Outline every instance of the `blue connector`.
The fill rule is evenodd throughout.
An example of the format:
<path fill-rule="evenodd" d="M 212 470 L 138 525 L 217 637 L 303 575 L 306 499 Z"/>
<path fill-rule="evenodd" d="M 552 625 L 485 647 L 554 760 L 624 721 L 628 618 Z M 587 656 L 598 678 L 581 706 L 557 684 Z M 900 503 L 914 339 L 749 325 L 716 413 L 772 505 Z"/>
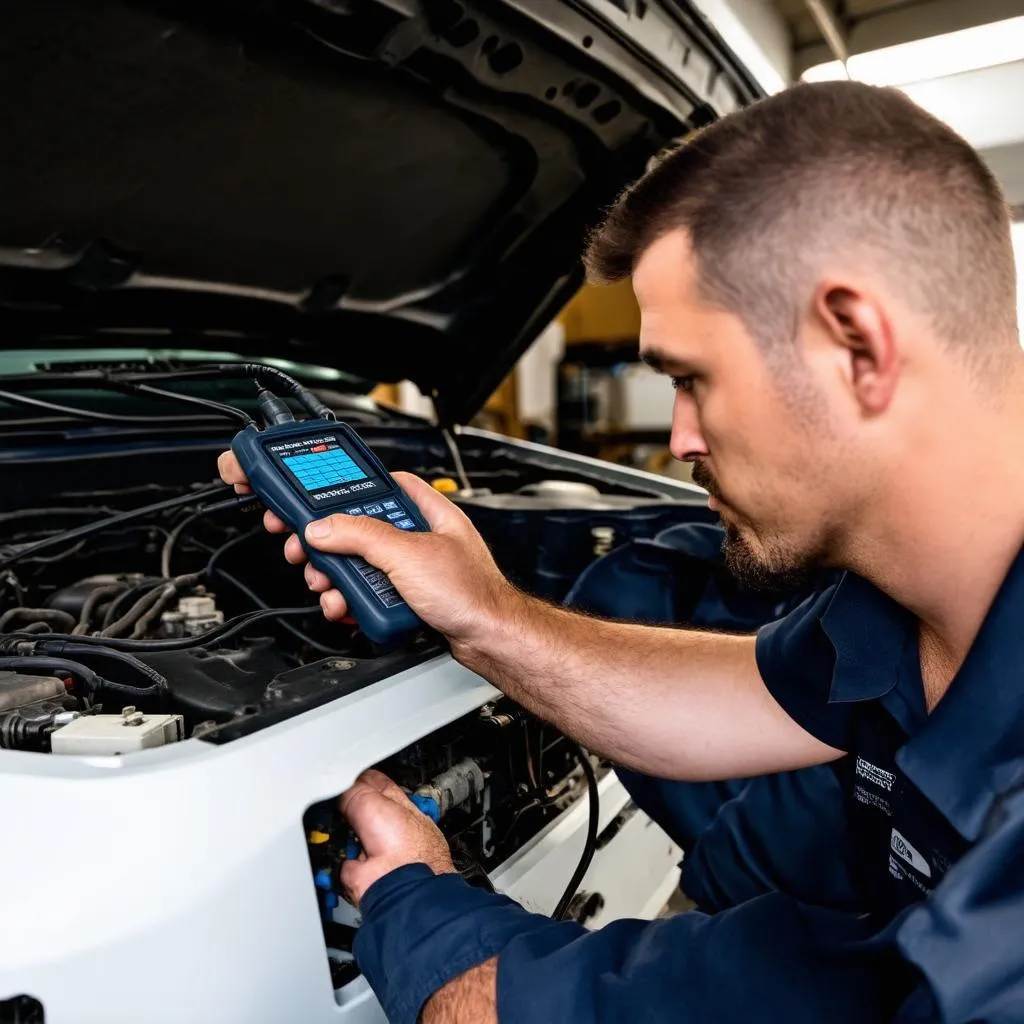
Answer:
<path fill-rule="evenodd" d="M 436 824 L 440 822 L 441 812 L 437 802 L 434 798 L 418 793 L 411 793 L 409 798 L 413 805 Z M 356 837 L 350 837 L 346 845 L 345 854 L 347 859 L 357 859 L 361 851 L 361 847 Z"/>
<path fill-rule="evenodd" d="M 436 800 L 432 797 L 415 792 L 410 795 L 411 802 L 423 813 L 430 818 L 435 824 L 439 823 L 441 816 L 440 808 Z"/>

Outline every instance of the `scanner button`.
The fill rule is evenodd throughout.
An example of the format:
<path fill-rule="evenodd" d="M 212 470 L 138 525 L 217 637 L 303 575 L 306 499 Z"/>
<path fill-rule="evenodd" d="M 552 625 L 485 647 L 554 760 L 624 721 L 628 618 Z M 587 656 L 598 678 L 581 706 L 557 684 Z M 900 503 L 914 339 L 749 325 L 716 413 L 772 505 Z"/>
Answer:
<path fill-rule="evenodd" d="M 392 520 L 401 519 L 407 516 L 406 510 L 397 510 L 399 511 L 387 512 L 387 519 Z"/>
<path fill-rule="evenodd" d="M 345 514 L 352 516 L 360 516 L 364 514 L 362 507 L 354 507 L 345 510 Z"/>
<path fill-rule="evenodd" d="M 410 530 L 415 529 L 415 524 L 413 520 L 409 518 L 405 518 L 397 521 L 395 524 L 398 528 L 405 530 Z"/>
<path fill-rule="evenodd" d="M 387 510 L 394 510 L 399 508 L 397 501 L 393 500 L 385 500 L 381 502 L 382 507 Z"/>
<path fill-rule="evenodd" d="M 383 511 L 381 505 L 377 504 L 373 504 L 365 506 L 365 513 L 368 515 L 377 515 Z"/>

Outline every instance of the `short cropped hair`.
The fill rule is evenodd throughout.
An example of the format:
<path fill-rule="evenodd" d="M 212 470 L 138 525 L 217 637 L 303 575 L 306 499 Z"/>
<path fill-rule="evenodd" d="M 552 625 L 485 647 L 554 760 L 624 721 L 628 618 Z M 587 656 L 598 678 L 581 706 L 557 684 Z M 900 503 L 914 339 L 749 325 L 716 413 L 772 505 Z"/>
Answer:
<path fill-rule="evenodd" d="M 1016 280 L 1008 206 L 994 175 L 965 140 L 898 91 L 848 81 L 798 85 L 714 122 L 667 153 L 619 197 L 590 239 L 584 260 L 591 281 L 605 283 L 629 276 L 647 247 L 678 227 L 688 231 L 703 299 L 740 317 L 755 338 L 766 345 L 790 339 L 826 263 L 841 255 L 883 274 L 909 308 L 928 316 L 937 336 L 986 362 L 988 342 L 1017 342 Z"/>

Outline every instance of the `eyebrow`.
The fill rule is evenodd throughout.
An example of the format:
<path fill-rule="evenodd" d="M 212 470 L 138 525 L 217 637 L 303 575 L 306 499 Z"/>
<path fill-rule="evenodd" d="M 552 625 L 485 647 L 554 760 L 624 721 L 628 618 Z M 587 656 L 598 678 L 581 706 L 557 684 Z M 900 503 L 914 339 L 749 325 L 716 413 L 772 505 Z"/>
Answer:
<path fill-rule="evenodd" d="M 640 359 L 656 373 L 667 375 L 679 375 L 691 372 L 691 364 L 686 360 L 670 354 L 656 347 L 648 347 L 640 352 Z"/>
<path fill-rule="evenodd" d="M 647 348 L 640 352 L 640 359 L 656 373 L 666 373 L 666 366 L 669 361 L 664 353 L 657 349 L 651 348 Z"/>

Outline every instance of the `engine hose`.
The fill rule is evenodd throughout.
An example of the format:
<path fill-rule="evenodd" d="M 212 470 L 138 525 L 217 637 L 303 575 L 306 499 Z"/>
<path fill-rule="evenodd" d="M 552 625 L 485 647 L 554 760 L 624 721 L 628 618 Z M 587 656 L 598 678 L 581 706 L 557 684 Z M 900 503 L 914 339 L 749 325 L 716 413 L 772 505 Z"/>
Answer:
<path fill-rule="evenodd" d="M 26 718 L 18 710 L 0 713 L 0 749 L 45 752 L 49 750 L 48 733 L 54 722 L 54 715 L 41 716 L 37 718 Z"/>
<path fill-rule="evenodd" d="M 103 681 L 97 673 L 81 663 L 63 658 L 31 656 L 12 656 L 8 657 L 0 657 L 0 669 L 28 674 L 43 674 L 47 675 L 68 674 L 78 678 L 87 690 L 93 692 L 99 688 Z"/>
<path fill-rule="evenodd" d="M 98 607 L 104 599 L 118 596 L 127 588 L 125 583 L 115 583 L 99 587 L 90 593 L 83 605 L 78 622 L 72 630 L 72 634 L 79 635 L 88 633 L 92 622 L 92 618 Z"/>
<path fill-rule="evenodd" d="M 49 674 L 66 673 L 77 677 L 91 694 L 102 692 L 117 694 L 133 699 L 157 697 L 162 694 L 166 686 L 166 680 L 156 672 L 152 673 L 158 681 L 146 687 L 140 687 L 115 682 L 102 676 L 79 662 L 56 657 L 24 656 L 0 658 L 0 669 L 4 669 L 32 674 L 45 673 Z M 138 666 L 145 668 L 139 661 Z"/>
<path fill-rule="evenodd" d="M 119 618 L 101 631 L 100 636 L 104 638 L 115 638 L 120 636 L 136 623 L 151 607 L 161 600 L 164 588 L 157 585 L 142 596 Z"/>
<path fill-rule="evenodd" d="M 40 641 L 35 648 L 45 655 L 64 656 L 71 658 L 81 658 L 105 662 L 112 668 L 116 667 L 133 672 L 147 680 L 148 685 L 140 687 L 104 680 L 106 687 L 114 692 L 134 693 L 139 696 L 152 696 L 167 690 L 167 679 L 155 669 L 129 653 L 84 642 L 67 641 L 54 639 Z"/>
<path fill-rule="evenodd" d="M 202 577 L 202 573 L 179 576 L 172 580 L 160 589 L 158 598 L 147 609 L 136 623 L 131 635 L 131 639 L 142 639 L 150 627 L 182 591 L 195 585 Z"/>
<path fill-rule="evenodd" d="M 144 594 L 163 584 L 164 580 L 154 577 L 149 577 L 128 587 L 123 593 L 112 602 L 105 612 L 101 626 L 101 631 L 108 628 L 119 619 L 126 609 Z"/>
<path fill-rule="evenodd" d="M 76 621 L 72 615 L 59 609 L 39 608 L 19 608 L 11 608 L 0 617 L 0 633 L 5 632 L 10 623 L 22 619 L 27 620 L 31 623 L 43 623 L 53 628 L 57 631 L 66 631 L 71 629 L 76 625 Z"/>

